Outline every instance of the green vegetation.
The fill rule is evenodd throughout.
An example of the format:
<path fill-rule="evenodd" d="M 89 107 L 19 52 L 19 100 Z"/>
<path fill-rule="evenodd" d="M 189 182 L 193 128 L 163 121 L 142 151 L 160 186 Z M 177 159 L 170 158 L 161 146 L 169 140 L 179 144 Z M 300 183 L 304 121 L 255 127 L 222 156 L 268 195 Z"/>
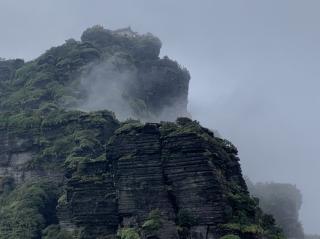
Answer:
<path fill-rule="evenodd" d="M 193 134 L 191 135 L 196 135 L 201 138 L 207 141 L 215 144 L 217 142 L 216 141 L 212 132 L 206 128 L 202 127 L 198 121 L 193 121 L 190 119 L 186 117 L 181 117 L 176 120 L 176 124 L 169 122 L 164 122 L 161 127 L 161 131 L 162 131 L 169 136 L 176 137 L 174 136 Z"/>
<path fill-rule="evenodd" d="M 178 232 L 182 239 L 183 238 L 188 238 L 190 235 L 190 231 L 191 227 L 197 225 L 197 221 L 192 214 L 188 211 L 184 209 L 182 209 L 178 211 L 176 220 L 177 228 Z"/>
<path fill-rule="evenodd" d="M 179 95 L 183 95 L 186 101 L 190 76 L 187 70 L 183 68 L 176 62 L 166 57 L 162 59 L 159 58 L 161 43 L 159 39 L 151 34 L 139 35 L 128 29 L 117 31 L 112 31 L 105 29 L 101 26 L 95 26 L 88 29 L 82 34 L 81 41 L 70 39 L 63 45 L 51 48 L 35 60 L 26 63 L 22 60 L 0 60 L 0 112 L 11 112 L 18 113 L 22 112 L 39 113 L 43 116 L 59 108 L 67 109 L 78 108 L 88 97 L 88 91 L 81 86 L 81 78 L 89 74 L 95 67 L 101 63 L 107 62 L 111 64 L 120 72 L 130 69 L 137 74 L 137 79 L 129 83 L 130 87 L 122 92 L 122 96 L 135 115 L 144 118 L 155 117 Z M 162 85 L 152 84 L 145 88 L 145 82 L 150 78 Z M 168 84 L 173 84 L 170 90 L 158 91 Z M 156 91 L 160 93 L 154 95 Z"/>
<path fill-rule="evenodd" d="M 115 134 L 120 134 L 129 132 L 135 129 L 140 129 L 138 128 L 143 127 L 143 125 L 140 121 L 136 120 L 128 120 L 122 123 L 121 124 L 119 128 L 115 131 Z"/>
<path fill-rule="evenodd" d="M 21 61 L 20 64 L 15 63 L 11 73 L 10 81 L 4 81 L 4 87 L 6 87 L 6 92 L 0 95 L 0 111 L 12 111 L 31 110 L 36 111 L 41 108 L 46 104 L 50 103 L 54 105 L 65 107 L 72 105 L 72 98 L 77 98 L 74 88 L 77 84 L 77 80 L 76 75 L 81 73 L 85 65 L 100 58 L 100 51 L 88 43 L 83 43 L 72 40 L 68 40 L 64 45 L 52 48 L 35 60 L 24 64 Z M 4 70 L 0 68 L 0 76 Z M 69 98 L 67 102 L 63 99 Z"/>
<path fill-rule="evenodd" d="M 79 162 L 90 160 L 100 160 L 105 157 L 105 142 L 111 135 L 118 126 L 118 121 L 115 119 L 113 114 L 107 111 L 101 111 L 87 114 L 79 111 L 74 111 L 54 110 L 44 117 L 39 113 L 0 114 L 0 127 L 4 127 L 9 129 L 9 133 L 23 138 L 27 138 L 30 143 L 30 147 L 37 147 L 38 151 L 33 160 L 28 163 L 25 167 L 31 169 L 54 169 L 58 169 L 64 166 L 73 171 L 75 170 Z"/>
<path fill-rule="evenodd" d="M 123 29 L 130 35 L 135 35 L 135 37 L 124 37 L 120 34 L 114 34 L 112 31 L 105 29 L 100 25 L 96 25 L 88 29 L 82 34 L 81 38 L 82 42 L 87 42 L 92 44 L 96 47 L 100 49 L 109 49 L 114 51 L 118 51 L 120 49 L 131 54 L 135 58 L 140 60 L 153 59 L 157 59 L 159 55 L 161 46 L 161 41 L 157 38 L 150 34 L 142 35 L 143 36 L 138 35 L 129 29 Z M 119 33 L 122 31 L 117 31 Z"/>
<path fill-rule="evenodd" d="M 40 238 L 41 232 L 47 225 L 57 222 L 55 211 L 55 208 L 57 204 L 58 190 L 56 185 L 46 182 L 42 182 L 36 183 L 25 184 L 16 188 L 11 192 L 5 195 L 2 195 L 0 201 L 0 239 L 15 239 L 19 238 L 30 239 Z"/>
<path fill-rule="evenodd" d="M 160 210 L 156 209 L 157 210 L 152 210 L 149 214 L 149 215 L 146 221 L 143 223 L 142 228 L 145 232 L 149 233 L 153 233 L 157 231 L 162 227 L 161 214 Z"/>
<path fill-rule="evenodd" d="M 140 239 L 139 233 L 138 233 L 136 229 L 132 228 L 122 228 L 118 231 L 117 236 L 120 239 Z"/>
<path fill-rule="evenodd" d="M 276 226 L 275 221 L 272 216 L 267 215 L 263 213 L 259 206 L 259 201 L 255 198 L 250 197 L 246 192 L 237 185 L 232 182 L 229 186 L 231 190 L 228 197 L 229 204 L 231 208 L 226 213 L 228 218 L 228 223 L 220 226 L 225 231 L 231 232 L 233 234 L 240 235 L 241 238 L 250 235 L 254 235 L 268 238 L 281 239 L 285 238 L 283 234 L 281 229 Z"/>

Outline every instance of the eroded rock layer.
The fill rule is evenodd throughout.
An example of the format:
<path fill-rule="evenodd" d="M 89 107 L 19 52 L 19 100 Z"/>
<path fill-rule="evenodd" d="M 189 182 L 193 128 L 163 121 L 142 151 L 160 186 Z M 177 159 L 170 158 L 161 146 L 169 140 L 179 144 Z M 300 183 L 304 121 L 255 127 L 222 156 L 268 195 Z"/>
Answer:
<path fill-rule="evenodd" d="M 201 239 L 218 238 L 226 234 L 237 234 L 244 235 L 248 238 L 259 238 L 257 232 L 244 232 L 232 226 L 232 223 L 240 213 L 247 221 L 247 226 L 254 225 L 263 229 L 263 225 L 256 225 L 258 218 L 262 215 L 257 206 L 249 197 L 245 183 L 241 175 L 241 169 L 236 155 L 237 151 L 235 147 L 227 141 L 215 138 L 212 132 L 202 127 L 197 123 L 185 118 L 181 118 L 175 123 L 148 124 L 142 125 L 137 122 L 123 124 L 114 134 L 107 145 L 106 162 L 93 162 L 88 165 L 79 165 L 78 170 L 69 181 L 66 188 L 63 214 L 60 215 L 60 222 L 67 218 L 65 225 L 74 225 L 68 229 L 77 234 L 88 235 L 83 238 L 98 238 L 100 232 L 104 231 L 104 238 L 112 238 L 124 230 L 131 230 L 142 238 L 157 238 L 161 239 L 180 238 L 190 238 Z M 100 208 L 101 204 L 109 208 Z M 64 208 L 69 208 L 69 213 Z"/>

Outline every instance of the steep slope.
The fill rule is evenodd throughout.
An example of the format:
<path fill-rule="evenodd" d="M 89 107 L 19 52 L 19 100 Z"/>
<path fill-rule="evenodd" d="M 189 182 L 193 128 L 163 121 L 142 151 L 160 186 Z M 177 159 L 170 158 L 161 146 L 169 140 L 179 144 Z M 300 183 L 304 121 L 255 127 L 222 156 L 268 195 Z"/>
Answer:
<path fill-rule="evenodd" d="M 256 200 L 251 199 L 242 176 L 236 148 L 228 141 L 218 138 L 209 130 L 200 126 L 196 121 L 181 117 L 176 122 L 146 123 L 130 120 L 121 123 L 115 116 L 122 120 L 131 117 L 147 121 L 173 120 L 180 116 L 188 115 L 187 108 L 188 87 L 190 77 L 188 71 L 167 57 L 159 58 L 161 43 L 159 39 L 150 34 L 140 35 L 129 29 L 109 30 L 96 26 L 86 30 L 79 41 L 69 40 L 61 46 L 54 47 L 38 58 L 26 63 L 21 60 L 0 61 L 0 239 L 24 239 L 117 238 L 124 239 L 167 238 L 193 239 L 234 238 L 283 238 L 281 230 L 276 227 L 274 219 L 261 211 Z"/>

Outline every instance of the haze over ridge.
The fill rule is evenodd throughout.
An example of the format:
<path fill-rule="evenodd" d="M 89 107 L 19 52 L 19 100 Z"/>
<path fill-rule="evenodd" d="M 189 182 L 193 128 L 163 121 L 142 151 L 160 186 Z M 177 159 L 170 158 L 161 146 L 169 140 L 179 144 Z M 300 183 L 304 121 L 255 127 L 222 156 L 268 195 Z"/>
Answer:
<path fill-rule="evenodd" d="M 294 183 L 301 189 L 304 199 L 302 218 L 306 232 L 319 233 L 318 221 L 320 209 L 318 203 L 320 196 L 317 182 L 320 165 L 318 157 L 319 140 L 318 139 L 320 114 L 316 111 L 320 101 L 318 76 L 320 72 L 318 67 L 320 54 L 318 43 L 320 37 L 318 9 L 320 4 L 316 1 L 270 1 L 266 2 L 244 1 L 221 2 L 215 1 L 202 1 L 201 4 L 182 1 L 163 1 L 156 3 L 148 1 L 114 1 L 110 2 L 94 1 L 40 1 L 35 0 L 24 2 L 13 0 L 0 0 L 0 13 L 1 35 L 0 56 L 8 58 L 21 57 L 27 59 L 32 59 L 51 46 L 60 44 L 70 37 L 78 37 L 85 28 L 98 23 L 113 29 L 130 25 L 133 29 L 143 33 L 149 31 L 160 37 L 164 43 L 161 55 L 169 55 L 176 59 L 190 70 L 192 77 L 190 89 L 190 110 L 194 118 L 209 126 L 218 130 L 238 146 L 244 173 L 248 175 L 255 181 L 277 181 Z"/>

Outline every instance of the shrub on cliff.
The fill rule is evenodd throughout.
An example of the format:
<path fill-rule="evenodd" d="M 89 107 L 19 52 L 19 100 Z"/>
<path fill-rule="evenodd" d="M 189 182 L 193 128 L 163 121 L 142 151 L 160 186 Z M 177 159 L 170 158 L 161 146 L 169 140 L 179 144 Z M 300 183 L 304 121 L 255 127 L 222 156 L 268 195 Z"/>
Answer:
<path fill-rule="evenodd" d="M 147 219 L 142 226 L 142 228 L 145 232 L 150 233 L 152 233 L 158 231 L 162 226 L 161 215 L 161 211 L 159 210 L 152 210 L 149 215 Z"/>
<path fill-rule="evenodd" d="M 135 230 L 137 229 L 131 228 L 123 228 L 119 230 L 117 234 L 117 238 L 120 239 L 140 239 L 139 233 Z"/>

